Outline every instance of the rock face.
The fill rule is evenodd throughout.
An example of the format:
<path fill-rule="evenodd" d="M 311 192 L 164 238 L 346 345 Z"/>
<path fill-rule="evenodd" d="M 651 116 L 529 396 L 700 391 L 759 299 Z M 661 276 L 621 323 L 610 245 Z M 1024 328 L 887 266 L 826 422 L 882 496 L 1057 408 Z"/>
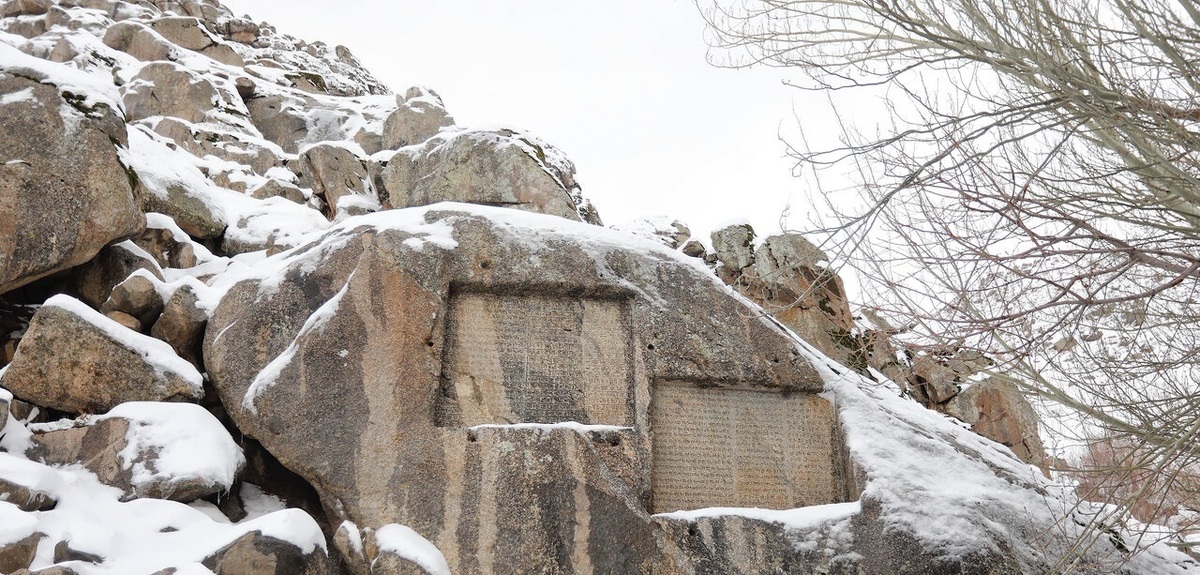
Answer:
<path fill-rule="evenodd" d="M 298 168 L 302 181 L 324 200 L 329 207 L 329 215 L 331 219 L 338 213 L 354 215 L 377 210 L 379 206 L 370 183 L 366 162 L 344 147 L 326 144 L 320 144 L 304 150 L 300 155 Z"/>
<path fill-rule="evenodd" d="M 201 376 L 191 365 L 179 358 L 167 344 L 133 332 L 68 296 L 58 296 L 48 301 L 36 314 L 14 358 L 3 377 L 3 385 L 17 396 L 35 404 L 73 413 L 101 413 L 120 403 L 131 401 L 187 400 L 201 397 Z"/>
<path fill-rule="evenodd" d="M 397 151 L 381 174 L 387 196 L 381 198 L 386 209 L 428 205 L 442 200 L 508 207 L 578 220 L 584 219 L 572 194 L 575 189 L 572 165 L 563 163 L 559 152 L 527 136 L 504 130 L 496 132 L 456 132 L 432 138 L 423 145 Z"/>
<path fill-rule="evenodd" d="M 6 65 L 0 69 L 0 158 L 0 294 L 57 271 L 86 262 L 106 244 L 141 232 L 145 221 L 134 199 L 127 174 L 118 159 L 116 145 L 127 138 L 119 112 L 103 104 L 94 104 L 77 95 L 62 93 L 45 75 L 29 69 Z"/>
<path fill-rule="evenodd" d="M 430 90 L 414 86 L 408 90 L 396 111 L 389 115 L 384 126 L 382 137 L 383 149 L 397 149 L 405 146 L 422 143 L 436 135 L 443 128 L 454 126 L 454 120 L 446 110 L 440 96 Z"/>
<path fill-rule="evenodd" d="M 338 519 L 372 527 L 395 522 L 410 526 L 441 548 L 456 573 L 503 573 L 502 565 L 522 565 L 517 571 L 560 572 L 593 569 L 641 573 L 657 560 L 650 513 L 656 503 L 715 504 L 711 494 L 688 489 L 687 430 L 665 427 L 659 449 L 674 477 L 652 477 L 649 437 L 636 431 L 714 400 L 717 421 L 744 409 L 742 402 L 760 397 L 788 405 L 785 393 L 804 401 L 792 407 L 812 416 L 797 432 L 815 434 L 814 450 L 806 455 L 786 453 L 771 464 L 805 476 L 807 489 L 777 488 L 743 493 L 745 500 L 789 505 L 845 500 L 850 492 L 828 404 L 814 395 L 821 381 L 771 325 L 747 313 L 699 270 L 671 261 L 670 252 L 646 241 L 651 255 L 638 255 L 579 223 L 559 231 L 553 218 L 525 215 L 510 223 L 502 210 L 447 206 L 374 215 L 373 221 L 333 232 L 324 241 L 279 263 L 282 282 L 269 289 L 255 280 L 237 285 L 214 312 L 205 342 L 206 365 L 234 420 L 288 466 L 312 482 Z M 733 483 L 722 483 L 720 470 L 709 469 L 719 490 L 737 491 Z M 660 387 L 669 390 L 657 411 L 648 409 Z M 340 413 L 371 413 L 370 418 L 342 418 Z M 801 471 L 800 458 L 817 470 Z M 407 230 L 390 228 L 417 219 Z M 321 274 L 302 273 L 315 264 Z M 523 537 L 505 537 L 511 528 Z"/>

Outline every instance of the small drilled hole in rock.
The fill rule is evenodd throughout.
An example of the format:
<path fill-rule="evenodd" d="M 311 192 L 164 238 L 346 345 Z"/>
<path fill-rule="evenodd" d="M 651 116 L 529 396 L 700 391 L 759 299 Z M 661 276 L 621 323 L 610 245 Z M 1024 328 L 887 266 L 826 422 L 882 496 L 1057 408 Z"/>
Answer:
<path fill-rule="evenodd" d="M 479 267 L 482 269 L 489 269 L 491 265 L 491 261 L 485 260 L 480 262 Z"/>
<path fill-rule="evenodd" d="M 647 350 L 651 350 L 651 351 L 655 350 L 655 345 L 653 344 L 648 344 L 646 347 Z"/>

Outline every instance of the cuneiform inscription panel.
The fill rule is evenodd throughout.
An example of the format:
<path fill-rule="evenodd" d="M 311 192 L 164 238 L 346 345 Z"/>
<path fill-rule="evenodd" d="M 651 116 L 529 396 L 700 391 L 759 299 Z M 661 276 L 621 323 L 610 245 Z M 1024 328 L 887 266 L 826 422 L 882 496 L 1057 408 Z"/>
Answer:
<path fill-rule="evenodd" d="M 630 425 L 632 421 L 632 349 L 630 321 L 626 302 L 570 297 L 516 296 L 468 292 L 451 295 L 447 327 L 447 345 L 443 371 L 443 387 L 438 416 L 440 425 L 506 424 L 523 422 L 546 423 L 573 421 L 588 424 Z"/>
<path fill-rule="evenodd" d="M 840 493 L 834 471 L 834 413 L 830 402 L 811 393 L 784 394 L 724 388 L 702 388 L 688 384 L 665 383 L 655 386 L 651 417 L 653 433 L 653 469 L 652 484 L 655 513 L 711 507 L 754 507 L 782 509 L 836 502 Z"/>

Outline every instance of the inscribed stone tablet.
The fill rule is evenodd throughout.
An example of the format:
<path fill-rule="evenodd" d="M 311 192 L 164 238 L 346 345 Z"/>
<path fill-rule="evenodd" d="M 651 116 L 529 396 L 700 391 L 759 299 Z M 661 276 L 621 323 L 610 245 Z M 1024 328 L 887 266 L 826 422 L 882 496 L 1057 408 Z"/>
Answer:
<path fill-rule="evenodd" d="M 617 301 L 561 297 L 497 295 L 467 292 L 451 296 L 447 328 L 447 346 L 443 371 L 443 391 L 438 415 L 439 425 L 578 422 L 588 424 L 630 425 L 632 418 L 632 340 L 627 304 Z"/>
<path fill-rule="evenodd" d="M 788 396 L 770 392 L 698 387 L 693 385 L 668 383 L 655 386 L 651 417 L 653 436 L 653 471 L 652 484 L 655 513 L 711 507 L 754 507 L 784 509 L 837 502 L 839 495 L 834 470 L 834 414 L 830 402 L 814 394 L 801 393 Z"/>

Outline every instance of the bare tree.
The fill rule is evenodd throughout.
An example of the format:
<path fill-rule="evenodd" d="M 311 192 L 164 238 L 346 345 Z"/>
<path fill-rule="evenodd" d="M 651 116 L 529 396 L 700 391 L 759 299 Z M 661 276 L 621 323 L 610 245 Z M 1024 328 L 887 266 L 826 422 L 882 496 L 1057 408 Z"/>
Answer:
<path fill-rule="evenodd" d="M 1169 493 L 1178 477 L 1195 477 L 1200 455 L 1200 3 L 1190 0 L 715 0 L 701 5 L 709 20 L 713 44 L 728 65 L 771 65 L 802 70 L 800 88 L 830 92 L 861 88 L 885 97 L 893 124 L 882 134 L 864 138 L 847 118 L 843 146 L 818 150 L 796 145 L 792 151 L 803 166 L 821 170 L 852 168 L 858 177 L 857 197 L 823 196 L 839 220 L 823 228 L 826 251 L 837 251 L 858 270 L 872 304 L 895 325 L 908 324 L 910 343 L 978 350 L 997 360 L 992 372 L 1061 407 L 1081 441 L 1116 436 L 1138 457 L 1122 458 L 1123 466 L 1164 476 L 1156 488 Z M 1090 494 L 1117 497 L 1127 492 L 1095 489 Z"/>

